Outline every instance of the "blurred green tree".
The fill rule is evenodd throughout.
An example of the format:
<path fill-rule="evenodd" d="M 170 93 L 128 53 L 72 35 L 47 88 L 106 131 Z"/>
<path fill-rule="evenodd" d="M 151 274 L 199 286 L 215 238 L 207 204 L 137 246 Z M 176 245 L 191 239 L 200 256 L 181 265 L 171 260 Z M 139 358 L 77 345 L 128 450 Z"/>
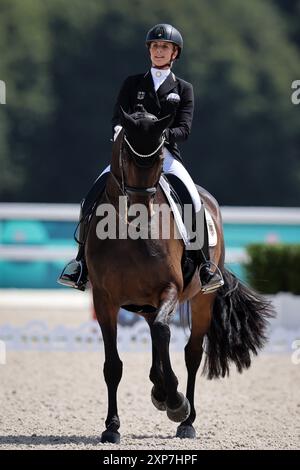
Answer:
<path fill-rule="evenodd" d="M 6 200 L 76 202 L 82 198 L 94 179 L 110 160 L 111 114 L 117 92 L 126 75 L 144 72 L 150 65 L 144 43 L 145 32 L 156 22 L 172 22 L 184 35 L 184 53 L 174 68 L 174 73 L 194 84 L 196 105 L 192 136 L 182 148 L 184 160 L 194 179 L 215 195 L 221 204 L 250 205 L 300 205 L 300 162 L 299 157 L 300 133 L 299 106 L 292 105 L 290 97 L 292 81 L 298 78 L 300 59 L 299 50 L 292 34 L 292 15 L 282 14 L 279 5 L 268 0 L 245 2 L 238 0 L 186 0 L 144 1 L 140 0 L 82 1 L 53 0 L 42 2 L 31 0 L 2 0 L 0 6 L 0 78 L 8 83 L 7 105 L 0 107 L 1 166 L 0 197 Z"/>
<path fill-rule="evenodd" d="M 28 0 L 21 2 L 14 0 L 1 0 L 0 7 L 0 78 L 6 82 L 6 104 L 0 107 L 0 194 L 2 199 L 9 200 L 26 200 L 26 189 L 31 185 L 35 185 L 37 193 L 39 184 L 35 178 L 35 174 L 31 172 L 30 163 L 33 157 L 37 142 L 42 140 L 54 110 L 51 98 L 51 84 L 47 66 L 50 52 L 50 40 L 45 23 L 44 9 L 41 3 L 33 0 Z"/>

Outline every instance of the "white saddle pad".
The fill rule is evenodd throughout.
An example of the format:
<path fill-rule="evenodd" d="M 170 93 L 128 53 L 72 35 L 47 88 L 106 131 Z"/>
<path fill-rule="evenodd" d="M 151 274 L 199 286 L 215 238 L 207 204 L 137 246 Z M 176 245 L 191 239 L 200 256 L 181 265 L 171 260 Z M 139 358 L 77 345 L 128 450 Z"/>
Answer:
<path fill-rule="evenodd" d="M 205 213 L 207 225 L 208 232 L 209 246 L 214 247 L 212 246 L 216 246 L 217 242 L 217 232 L 215 226 L 215 224 L 209 211 L 205 207 Z"/>
<path fill-rule="evenodd" d="M 187 232 L 186 228 L 183 222 L 182 217 L 175 201 L 172 197 L 169 183 L 165 177 L 161 175 L 159 183 L 169 203 L 173 213 L 176 226 L 182 239 L 184 242 L 185 246 L 189 246 L 189 236 Z M 205 207 L 205 212 L 208 230 L 209 246 L 214 247 L 217 243 L 217 234 L 214 222 L 211 215 Z"/>

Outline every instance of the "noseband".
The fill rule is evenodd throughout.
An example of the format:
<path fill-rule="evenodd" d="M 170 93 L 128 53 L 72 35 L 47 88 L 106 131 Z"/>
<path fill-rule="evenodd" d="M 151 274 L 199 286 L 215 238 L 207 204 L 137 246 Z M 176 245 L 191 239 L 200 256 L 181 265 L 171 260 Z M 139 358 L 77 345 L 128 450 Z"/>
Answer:
<path fill-rule="evenodd" d="M 112 175 L 116 183 L 124 196 L 128 197 L 129 194 L 139 194 L 143 196 L 149 196 L 154 197 L 157 191 L 158 181 L 155 186 L 149 187 L 136 187 L 130 186 L 125 183 L 124 168 L 122 154 L 124 146 L 124 142 L 128 147 L 130 151 L 130 155 L 134 157 L 136 165 L 145 168 L 145 164 L 139 165 L 137 158 L 141 158 L 143 159 L 154 157 L 160 151 L 166 140 L 163 135 L 162 140 L 156 149 L 152 152 L 148 154 L 141 154 L 136 151 L 133 147 L 128 140 L 126 135 L 124 133 L 123 142 L 120 146 L 119 157 L 119 166 L 121 173 L 121 184 L 115 175 L 111 172 Z M 153 163 L 153 159 L 151 159 L 151 164 L 148 166 L 151 167 Z M 143 163 L 146 161 L 144 160 Z"/>

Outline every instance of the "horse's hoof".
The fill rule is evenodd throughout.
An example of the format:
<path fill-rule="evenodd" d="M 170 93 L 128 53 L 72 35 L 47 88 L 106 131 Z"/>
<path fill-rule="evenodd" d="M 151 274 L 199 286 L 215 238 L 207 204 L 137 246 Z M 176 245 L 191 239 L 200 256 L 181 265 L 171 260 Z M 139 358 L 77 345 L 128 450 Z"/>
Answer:
<path fill-rule="evenodd" d="M 120 433 L 106 430 L 106 431 L 103 432 L 101 436 L 101 443 L 112 443 L 119 444 L 120 442 Z"/>
<path fill-rule="evenodd" d="M 182 399 L 182 403 L 179 407 L 175 409 L 170 409 L 167 405 L 167 415 L 169 419 L 175 422 L 182 422 L 186 420 L 189 417 L 191 409 L 190 404 L 188 400 L 183 394 L 179 392 L 179 396 L 180 395 Z"/>
<path fill-rule="evenodd" d="M 160 411 L 165 411 L 166 409 L 166 402 L 164 401 L 158 401 L 154 396 L 153 392 L 154 386 L 151 391 L 151 399 L 154 406 Z"/>
<path fill-rule="evenodd" d="M 177 437 L 183 439 L 193 439 L 196 437 L 196 433 L 194 427 L 191 425 L 179 425 L 177 429 L 176 436 Z"/>

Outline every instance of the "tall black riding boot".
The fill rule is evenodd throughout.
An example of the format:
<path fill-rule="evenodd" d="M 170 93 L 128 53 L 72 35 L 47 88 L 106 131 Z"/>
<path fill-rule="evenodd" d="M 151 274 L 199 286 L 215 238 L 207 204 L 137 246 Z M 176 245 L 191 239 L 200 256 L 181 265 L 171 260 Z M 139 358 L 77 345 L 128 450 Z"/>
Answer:
<path fill-rule="evenodd" d="M 199 273 L 201 284 L 201 291 L 204 293 L 210 293 L 216 291 L 220 287 L 224 285 L 224 280 L 221 272 L 217 265 L 216 265 L 211 261 L 206 258 L 202 250 L 201 249 L 202 259 L 202 263 L 200 264 Z"/>
<path fill-rule="evenodd" d="M 165 173 L 165 175 L 173 187 L 178 199 L 184 204 L 191 204 L 193 213 L 192 218 L 192 231 L 196 234 L 195 238 L 191 241 L 194 245 L 193 250 L 189 252 L 188 257 L 195 260 L 199 268 L 199 274 L 203 293 L 208 293 L 216 290 L 224 284 L 222 273 L 216 265 L 209 260 L 209 246 L 207 226 L 203 201 L 200 211 L 196 213 L 192 199 L 186 186 L 176 175 Z M 184 220 L 188 233 L 190 229 L 190 225 Z"/>
<path fill-rule="evenodd" d="M 196 232 L 197 234 L 197 229 L 201 231 L 200 237 L 204 236 L 203 244 L 202 248 L 198 250 L 199 264 L 199 273 L 201 285 L 201 291 L 204 293 L 210 293 L 215 291 L 224 284 L 224 280 L 221 271 L 216 264 L 209 260 L 209 244 L 207 224 L 204 207 L 202 207 L 203 213 L 203 223 L 197 225 Z"/>
<path fill-rule="evenodd" d="M 84 291 L 88 280 L 88 272 L 85 257 L 85 243 L 87 238 L 89 223 L 89 219 L 97 202 L 100 198 L 105 188 L 109 172 L 106 172 L 97 178 L 85 199 L 82 201 L 81 206 L 79 224 L 79 231 L 78 238 L 79 248 L 77 257 L 67 264 L 57 281 L 58 283 Z"/>
<path fill-rule="evenodd" d="M 75 288 L 79 290 L 84 291 L 88 280 L 88 273 L 84 253 L 85 241 L 87 237 L 88 229 L 88 218 L 83 216 L 83 212 L 82 210 L 83 202 L 81 205 L 80 215 L 79 230 L 78 236 L 79 248 L 78 253 L 75 259 L 71 260 L 64 269 L 57 281 L 58 283 Z"/>

